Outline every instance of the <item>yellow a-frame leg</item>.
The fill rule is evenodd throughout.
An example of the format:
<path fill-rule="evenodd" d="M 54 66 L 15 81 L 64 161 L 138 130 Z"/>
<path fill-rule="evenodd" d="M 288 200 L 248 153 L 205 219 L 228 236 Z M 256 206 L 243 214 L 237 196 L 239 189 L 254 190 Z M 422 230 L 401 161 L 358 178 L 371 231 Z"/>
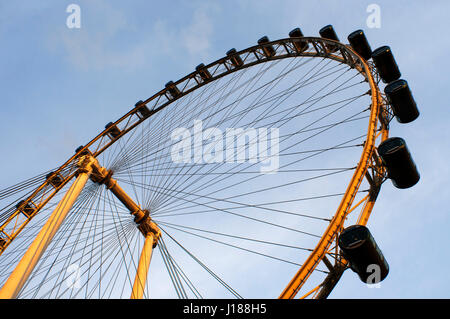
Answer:
<path fill-rule="evenodd" d="M 153 249 L 156 245 L 161 234 L 161 232 L 157 225 L 150 219 L 148 211 L 141 209 L 126 193 L 111 176 L 107 170 L 99 165 L 98 160 L 89 154 L 80 158 L 79 165 L 81 169 L 77 178 L 57 206 L 10 276 L 0 291 L 0 299 L 13 298 L 17 297 L 31 273 L 53 238 L 88 180 L 90 177 L 95 183 L 103 184 L 127 207 L 135 218 L 138 228 L 145 237 L 145 241 L 141 255 L 132 292 L 131 298 L 136 299 L 142 299 Z"/>
<path fill-rule="evenodd" d="M 0 291 L 0 299 L 11 299 L 17 297 L 42 255 L 45 251 L 79 195 L 89 178 L 92 171 L 91 162 L 84 165 L 84 169 L 78 176 L 57 206 L 20 261 L 16 267 L 10 275 L 8 279 Z"/>
<path fill-rule="evenodd" d="M 153 249 L 155 236 L 150 231 L 146 236 L 143 248 L 141 254 L 135 279 L 131 295 L 131 299 L 142 299 L 147 278 Z"/>

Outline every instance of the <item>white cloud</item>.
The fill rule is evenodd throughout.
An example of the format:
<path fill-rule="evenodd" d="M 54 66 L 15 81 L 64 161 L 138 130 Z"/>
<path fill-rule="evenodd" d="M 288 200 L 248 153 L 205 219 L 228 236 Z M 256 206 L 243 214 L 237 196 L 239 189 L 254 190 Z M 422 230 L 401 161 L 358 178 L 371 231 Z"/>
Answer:
<path fill-rule="evenodd" d="M 137 40 L 133 39 L 139 26 L 123 12 L 111 6 L 106 2 L 95 2 L 96 6 L 81 6 L 81 29 L 70 29 L 65 27 L 54 33 L 48 40 L 48 47 L 54 51 L 61 50 L 71 64 L 83 70 L 95 69 L 100 70 L 108 68 L 120 68 L 126 70 L 134 70 L 140 67 L 147 66 L 151 60 L 150 55 L 164 53 L 176 56 L 183 52 L 184 56 L 186 52 L 191 56 L 206 58 L 211 47 L 211 38 L 213 34 L 214 24 L 211 17 L 213 13 L 217 11 L 217 7 L 210 5 L 203 6 L 194 10 L 191 18 L 186 25 L 175 24 L 168 20 L 159 19 L 154 22 L 146 37 Z M 129 36 L 128 44 L 123 44 L 123 38 Z"/>
<path fill-rule="evenodd" d="M 209 51 L 211 48 L 211 42 L 214 31 L 213 15 L 219 11 L 219 7 L 209 4 L 195 10 L 187 24 L 174 24 L 165 19 L 159 19 L 154 24 L 152 36 L 152 41 L 158 44 L 158 49 L 163 52 L 172 56 L 178 56 L 182 51 L 182 55 L 186 57 L 186 52 L 192 57 L 204 59 L 208 57 Z"/>
<path fill-rule="evenodd" d="M 135 28 L 134 24 L 129 21 L 123 12 L 112 7 L 106 2 L 101 1 L 93 3 L 89 7 L 85 6 L 81 6 L 81 29 L 70 29 L 65 27 L 52 34 L 48 40 L 48 47 L 54 51 L 58 51 L 62 49 L 63 53 L 69 62 L 73 65 L 84 70 L 94 69 L 98 70 L 102 70 L 106 68 L 113 67 L 129 70 L 135 69 L 145 63 L 146 50 L 148 46 L 145 41 L 138 42 L 128 46 L 123 44 L 123 33 L 127 32 L 131 34 Z"/>
<path fill-rule="evenodd" d="M 182 38 L 183 44 L 190 54 L 195 55 L 201 55 L 205 54 L 210 47 L 210 39 L 213 32 L 213 24 L 210 19 L 210 17 L 205 10 L 200 9 L 194 12 L 193 19 L 190 25 L 182 31 Z"/>

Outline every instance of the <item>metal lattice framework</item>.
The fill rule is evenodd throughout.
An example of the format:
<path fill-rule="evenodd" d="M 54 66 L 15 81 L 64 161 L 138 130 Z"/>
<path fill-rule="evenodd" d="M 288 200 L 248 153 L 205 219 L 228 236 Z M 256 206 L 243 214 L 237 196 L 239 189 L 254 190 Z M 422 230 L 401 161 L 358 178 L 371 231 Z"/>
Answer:
<path fill-rule="evenodd" d="M 392 118 L 389 108 L 378 87 L 379 78 L 374 67 L 352 50 L 350 46 L 328 39 L 312 37 L 282 39 L 254 46 L 228 55 L 193 72 L 173 83 L 174 91 L 169 86 L 138 104 L 84 146 L 79 148 L 76 153 L 28 196 L 18 208 L 10 207 L 0 226 L 0 235 L 2 239 L 0 255 L 46 204 L 79 173 L 77 163 L 82 155 L 89 154 L 96 158 L 122 137 L 153 115 L 170 106 L 173 102 L 207 84 L 239 70 L 270 61 L 300 56 L 331 59 L 351 67 L 363 75 L 369 86 L 371 99 L 370 114 L 366 138 L 360 159 L 341 202 L 321 239 L 309 257 L 295 275 L 281 294 L 279 298 L 294 298 L 317 266 L 323 262 L 330 271 L 325 280 L 303 297 L 326 298 L 346 268 L 346 261 L 340 254 L 337 244 L 337 239 L 347 215 L 357 209 L 361 209 L 358 224 L 366 225 L 382 183 L 387 177 L 376 151 L 376 144 L 388 138 L 389 122 Z M 370 186 L 369 194 L 356 204 L 354 200 L 363 179 L 367 179 Z M 328 258 L 334 259 L 333 264 Z"/>

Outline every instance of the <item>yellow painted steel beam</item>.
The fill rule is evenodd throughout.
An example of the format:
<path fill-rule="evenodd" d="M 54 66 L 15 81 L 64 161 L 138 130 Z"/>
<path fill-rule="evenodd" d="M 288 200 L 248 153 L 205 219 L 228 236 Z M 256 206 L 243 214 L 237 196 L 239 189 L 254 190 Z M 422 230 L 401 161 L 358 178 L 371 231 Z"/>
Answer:
<path fill-rule="evenodd" d="M 320 289 L 320 286 L 318 286 L 316 287 L 312 290 L 300 298 L 301 299 L 305 299 L 311 295 L 312 294 L 316 292 Z"/>
<path fill-rule="evenodd" d="M 372 100 L 370 117 L 367 136 L 362 155 L 356 169 L 348 186 L 345 194 L 334 216 L 316 247 L 288 284 L 279 297 L 281 299 L 290 299 L 294 298 L 300 289 L 309 277 L 323 257 L 328 249 L 333 239 L 342 225 L 355 197 L 359 187 L 368 168 L 370 159 L 374 150 L 376 129 L 377 129 L 378 118 L 381 106 L 381 102 L 378 88 L 373 79 L 370 68 L 364 60 L 361 60 L 372 92 Z"/>
<path fill-rule="evenodd" d="M 131 299 L 142 299 L 147 280 L 148 273 L 153 249 L 157 244 L 161 234 L 159 227 L 152 221 L 147 210 L 143 210 L 125 191 L 112 176 L 113 172 L 99 165 L 97 159 L 93 165 L 93 172 L 91 178 L 94 182 L 105 185 L 107 189 L 111 191 L 115 197 L 121 201 L 121 202 L 135 218 L 134 220 L 138 227 L 138 228 L 145 238 L 144 244 L 141 253 L 136 273 L 131 295 Z"/>
<path fill-rule="evenodd" d="M 149 268 L 151 260 L 154 243 L 155 238 L 153 233 L 149 232 L 146 236 L 143 248 L 141 254 L 136 274 L 132 290 L 131 299 L 142 299 L 143 297 L 144 290 L 147 280 Z"/>
<path fill-rule="evenodd" d="M 375 204 L 375 202 L 381 187 L 382 179 L 385 169 L 382 164 L 381 160 L 377 157 L 376 153 L 372 153 L 372 157 L 376 180 L 371 180 L 369 194 L 366 196 L 347 213 L 349 213 L 356 208 L 363 202 L 364 203 L 357 221 L 357 224 L 366 226 Z M 335 265 L 333 270 L 327 277 L 322 284 L 321 289 L 314 298 L 321 299 L 327 298 L 329 294 L 342 276 L 342 274 L 347 268 L 348 261 L 341 256 L 339 262 Z M 381 137 L 381 141 L 386 140 L 389 136 L 389 127 L 386 125 L 387 121 L 381 121 L 381 131 L 376 134 L 376 138 Z M 383 106 L 381 112 L 386 112 Z M 338 246 L 336 242 L 336 256 Z M 381 101 L 381 97 L 379 94 L 379 98 Z"/>

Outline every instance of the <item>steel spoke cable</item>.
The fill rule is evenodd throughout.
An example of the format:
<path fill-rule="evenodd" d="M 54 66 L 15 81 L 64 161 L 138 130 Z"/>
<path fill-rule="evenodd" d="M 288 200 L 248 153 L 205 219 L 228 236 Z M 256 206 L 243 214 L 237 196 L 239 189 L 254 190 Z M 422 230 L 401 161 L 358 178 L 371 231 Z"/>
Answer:
<path fill-rule="evenodd" d="M 278 224 L 259 219 L 252 217 L 232 212 L 219 208 L 214 207 L 203 203 L 195 202 L 194 200 L 190 200 L 185 198 L 179 198 L 179 199 L 198 205 L 204 206 L 208 208 L 214 209 L 218 212 L 221 212 L 240 217 L 250 220 L 269 225 L 277 227 L 295 232 L 307 235 L 318 238 L 320 238 L 320 236 L 307 232 L 302 231 L 285 226 Z M 170 195 L 168 196 L 175 197 L 177 196 Z"/>
<path fill-rule="evenodd" d="M 234 102 L 229 105 L 227 107 L 234 105 L 236 102 Z M 269 84 L 276 80 L 277 79 L 274 79 L 267 84 Z M 185 121 L 188 122 L 189 122 L 189 120 Z M 253 77 L 254 78 L 257 76 Z M 230 93 L 232 93 L 231 91 Z"/>
<path fill-rule="evenodd" d="M 167 255 L 164 244 L 158 246 L 159 250 L 160 250 L 163 261 L 170 278 L 175 291 L 179 299 L 183 299 L 184 297 L 182 293 L 181 289 L 177 280 L 176 275 L 173 269 L 173 265 L 169 262 L 169 258 Z"/>
<path fill-rule="evenodd" d="M 238 103 L 234 103 L 234 107 L 227 112 L 226 114 L 227 114 L 231 113 L 233 109 L 237 107 L 240 103 L 240 100 Z M 256 82 L 255 84 L 249 87 L 246 89 L 248 90 L 252 89 L 254 85 L 256 85 Z M 153 200 L 157 201 L 160 199 L 157 198 Z M 189 170 L 193 168 L 191 166 L 191 168 Z M 165 185 L 168 183 L 163 184 Z M 265 94 L 261 95 L 264 96 L 264 95 Z M 244 90 L 243 92 L 245 92 Z M 261 96 L 260 98 L 262 98 Z"/>
<path fill-rule="evenodd" d="M 324 118 L 323 116 L 322 119 Z M 317 122 L 316 120 L 315 122 Z M 311 123 L 311 125 L 312 125 L 312 124 Z M 291 147 L 292 147 L 292 146 L 291 145 Z"/>
<path fill-rule="evenodd" d="M 181 299 L 181 296 L 179 291 L 175 280 L 173 274 L 172 270 L 169 265 L 167 261 L 167 257 L 164 250 L 159 246 L 158 246 L 163 262 L 164 265 L 166 269 L 173 287 L 178 298 L 179 299 Z"/>
<path fill-rule="evenodd" d="M 346 124 L 368 118 L 368 116 L 362 116 L 355 118 L 350 118 L 336 122 L 307 129 L 302 130 L 294 133 L 284 134 L 286 135 L 280 135 L 279 138 L 291 137 L 293 135 L 298 135 L 303 133 L 307 133 L 313 131 L 318 130 L 336 125 Z M 147 169 L 146 172 L 156 171 L 160 171 L 160 169 L 155 169 L 159 165 L 151 165 L 152 170 Z M 120 176 L 125 174 L 125 172 L 119 172 L 114 175 L 116 176 Z M 248 157 L 248 160 L 253 160 L 258 159 L 258 157 Z M 208 165 L 211 163 L 196 163 L 196 165 Z M 135 169 L 137 170 L 129 170 L 131 172 L 143 171 Z M 167 158 L 171 155 L 166 154 L 163 156 Z M 167 172 L 166 174 L 160 174 L 160 176 L 167 176 Z M 228 148 L 224 148 L 224 152 L 228 151 Z M 273 138 L 268 138 L 267 141 L 273 140 Z M 279 156 L 285 155 L 285 153 L 280 153 Z M 164 162 L 167 163 L 171 163 L 170 159 L 169 161 Z M 191 173 L 192 175 L 196 175 L 195 173 Z M 257 142 L 253 143 L 257 145 Z M 266 156 L 270 158 L 270 155 Z M 213 171 L 211 174 L 215 174 Z M 176 175 L 173 172 L 172 175 Z"/>
<path fill-rule="evenodd" d="M 168 250 L 163 238 L 161 240 L 161 247 L 165 252 L 167 262 L 170 266 L 170 270 L 171 269 L 177 286 L 180 293 L 181 298 L 186 299 L 188 299 L 188 297 L 185 289 L 182 282 L 180 274 L 169 251 Z"/>
<path fill-rule="evenodd" d="M 331 220 L 315 216 L 308 215 L 296 213 L 288 211 L 277 209 L 265 207 L 255 204 L 247 204 L 240 202 L 227 200 L 227 199 L 218 198 L 196 194 L 184 192 L 179 193 L 194 196 L 198 198 L 212 200 L 207 203 L 216 202 L 223 202 L 242 206 L 248 208 L 258 208 L 264 210 L 286 214 L 291 215 L 325 221 L 329 222 Z M 354 168 L 339 170 L 338 172 L 334 172 L 325 174 L 321 176 L 316 176 L 312 178 L 318 178 L 331 175 L 331 174 L 343 172 L 349 170 L 353 170 Z M 146 185 L 148 187 L 152 187 L 154 186 Z M 297 181 L 292 183 L 295 183 L 302 181 Z"/>
<path fill-rule="evenodd" d="M 278 204 L 289 203 L 300 201 L 304 201 L 318 199 L 322 199 L 332 197 L 342 196 L 346 193 L 337 193 L 335 194 L 329 194 L 309 197 L 305 197 L 296 199 L 277 201 L 266 203 L 256 205 L 259 206 L 274 205 Z M 152 215 L 158 218 L 165 217 L 183 216 L 186 215 L 198 214 L 210 212 L 214 212 L 215 209 L 211 210 L 203 210 L 191 212 L 179 213 L 175 213 L 169 210 L 159 210 Z M 224 209 L 228 210 L 246 208 L 248 205 L 244 205 L 240 206 L 226 207 Z M 357 191 L 360 192 L 368 192 L 368 190 Z M 193 207 L 195 206 L 190 206 Z"/>
<path fill-rule="evenodd" d="M 47 171 L 45 172 L 15 184 L 0 190 L 0 200 L 2 200 L 6 198 L 21 192 L 25 190 L 30 188 L 35 187 L 40 184 L 41 184 L 47 174 L 51 172 L 52 171 Z"/>
<path fill-rule="evenodd" d="M 165 227 L 179 231 L 200 238 L 213 242 L 227 246 L 233 248 L 244 251 L 264 257 L 282 262 L 288 264 L 290 264 L 296 266 L 301 267 L 302 265 L 296 262 L 273 256 L 260 252 L 228 243 L 218 240 L 205 236 L 197 234 L 172 226 L 170 226 L 166 225 Z M 321 269 L 316 269 L 315 271 L 324 273 L 328 273 L 327 271 L 319 270 Z"/>
<path fill-rule="evenodd" d="M 176 261 L 173 256 L 174 255 L 170 253 L 168 248 L 166 244 L 165 243 L 164 238 L 161 238 L 161 242 L 167 254 L 167 255 L 171 260 L 175 268 L 179 274 L 181 279 L 185 282 L 186 285 L 194 296 L 198 299 L 202 299 L 203 297 L 193 283 L 189 278 L 182 268 Z"/>
<path fill-rule="evenodd" d="M 160 115 L 162 114 L 158 113 L 159 118 L 157 120 L 159 121 L 157 125 L 153 124 L 152 126 L 153 130 L 153 134 L 159 137 L 161 135 L 155 133 L 161 128 L 165 126 L 164 117 L 165 119 L 165 114 L 166 114 L 170 111 L 166 109 L 166 110 L 163 111 L 164 115 Z M 240 74 L 233 74 L 233 78 L 232 76 L 225 85 L 226 86 L 231 85 L 229 84 L 233 83 L 234 78 Z M 116 170 L 118 170 L 118 164 L 113 164 L 112 167 Z M 178 100 L 174 107 L 175 108 L 179 105 L 180 105 L 181 100 Z M 220 92 L 224 90 L 218 90 Z M 151 121 L 149 124 L 152 123 Z M 185 111 L 185 109 L 182 110 Z M 138 147 L 138 146 L 139 145 L 135 146 Z"/>
<path fill-rule="evenodd" d="M 280 166 L 280 169 L 287 167 L 295 163 L 297 163 L 318 155 L 322 154 L 324 151 L 315 153 L 312 154 L 295 160 L 287 164 Z M 226 187 L 229 188 L 238 185 L 256 178 L 263 176 L 264 175 L 257 175 L 246 179 L 245 181 L 241 181 L 238 183 L 233 184 Z M 227 199 L 243 196 L 243 195 L 238 195 L 235 196 L 226 198 Z M 337 145 L 335 146 L 341 146 L 346 144 L 348 142 L 344 142 Z M 221 189 L 214 191 L 215 192 L 219 192 L 227 188 L 221 188 Z M 221 182 L 224 178 L 218 180 L 214 182 L 217 183 Z M 256 193 L 254 191 L 250 193 L 245 193 L 244 195 Z M 208 196 L 214 192 L 210 192 L 205 195 Z M 284 149 L 286 150 L 292 147 L 293 146 L 286 148 Z M 204 185 L 205 188 L 209 185 Z M 355 139 L 353 139 L 349 141 L 353 141 Z M 306 140 L 302 140 L 303 143 Z M 251 166 L 255 164 L 250 165 Z"/>
<path fill-rule="evenodd" d="M 232 78 L 228 80 L 228 81 L 224 87 L 229 86 L 230 83 L 237 82 L 235 79 L 235 77 L 239 78 L 243 76 L 248 69 L 245 69 L 241 71 L 243 72 L 238 73 L 234 73 Z M 213 93 L 215 93 L 219 92 L 223 93 L 224 91 L 223 87 Z M 267 67 L 268 69 L 272 67 L 269 63 L 269 67 L 262 65 L 261 68 L 265 68 Z M 249 82 L 259 74 L 261 72 L 258 72 L 253 78 L 248 80 L 248 82 Z M 210 99 L 213 94 L 211 94 L 211 95 L 207 97 L 207 100 Z M 204 104 L 204 101 L 202 101 L 197 104 Z M 230 94 L 234 92 L 232 91 L 225 96 L 226 97 Z M 204 94 L 204 92 L 203 90 L 200 94 L 200 95 Z M 209 85 L 208 84 L 207 89 L 211 86 Z M 219 102 L 217 101 L 214 103 L 216 104 Z M 219 81 L 215 81 L 214 83 L 215 83 Z M 278 63 L 279 61 L 275 62 Z M 161 124 L 164 125 L 164 124 L 165 123 Z"/>
<path fill-rule="evenodd" d="M 120 261 L 120 262 L 117 268 L 122 267 L 122 264 L 125 269 L 128 269 L 126 258 L 120 257 L 120 250 L 116 249 L 121 246 L 120 240 L 116 240 L 114 244 L 109 248 L 111 256 L 115 251 L 114 259 L 110 262 L 110 267 L 114 262 L 117 257 Z M 93 292 L 100 283 L 106 284 L 102 279 L 105 275 L 104 273 L 96 283 L 90 281 L 90 277 L 91 279 L 99 268 L 100 266 L 99 264 L 98 268 L 93 271 L 92 269 L 90 270 L 86 269 L 83 273 L 79 274 L 82 276 L 87 274 L 88 270 L 92 272 L 91 277 L 88 276 L 83 285 L 78 289 L 77 294 L 81 293 L 84 289 L 83 288 L 89 284 L 87 283 L 92 283 L 93 287 L 91 288 L 92 290 L 91 295 Z M 124 228 L 124 233 L 128 238 L 133 239 L 136 233 L 134 227 L 130 224 L 125 230 Z M 121 273 L 118 268 L 113 274 L 119 274 Z M 88 261 L 84 261 L 86 262 L 80 266 L 84 266 Z M 96 255 L 97 260 L 101 256 Z M 124 280 L 125 284 L 128 281 Z M 70 288 L 66 288 L 67 291 Z M 106 258 L 105 261 L 109 259 Z M 106 271 L 110 268 L 108 267 Z"/>
<path fill-rule="evenodd" d="M 302 161 L 306 159 L 311 158 L 315 156 L 319 155 L 327 151 L 327 149 L 323 150 L 320 150 L 317 152 L 307 156 L 298 159 L 298 162 Z M 170 207 L 172 209 L 174 209 L 180 206 L 182 204 L 177 203 L 174 201 L 172 201 L 172 204 L 169 204 L 164 207 L 167 209 Z M 342 143 L 341 143 L 335 146 L 340 146 L 350 142 L 352 142 L 356 139 L 355 138 Z M 235 184 L 233 184 L 226 187 L 229 188 L 235 186 Z M 238 197 L 239 196 L 234 196 L 236 197 L 228 197 L 227 199 Z M 361 136 L 356 138 L 357 139 L 361 138 Z M 246 182 L 247 180 L 243 181 L 241 182 Z"/>
<path fill-rule="evenodd" d="M 131 252 L 130 245 L 128 241 L 126 236 L 122 236 L 126 245 L 126 252 L 128 252 L 131 254 L 131 258 L 130 263 L 134 264 L 133 265 L 133 269 L 135 270 L 137 269 L 137 265 L 133 257 L 132 258 L 133 254 Z M 125 264 L 128 281 L 130 285 L 131 287 L 132 285 L 132 280 L 130 277 L 130 270 L 129 266 L 125 263 L 123 264 Z M 123 226 L 121 225 L 123 224 L 119 223 L 115 224 L 117 235 L 120 239 L 121 235 L 120 237 L 121 230 L 123 233 L 123 228 L 121 227 L 120 231 L 118 225 Z M 126 258 L 126 253 L 124 252 L 123 245 L 120 245 L 122 256 L 122 257 L 125 261 Z M 113 201 L 114 205 L 116 209 L 117 210 L 118 210 L 117 206 L 114 200 Z"/>
<path fill-rule="evenodd" d="M 185 201 L 192 203 L 196 205 L 201 205 L 206 207 L 215 209 L 217 211 L 229 213 L 237 216 L 246 218 L 254 220 L 261 222 L 268 223 L 268 222 L 241 214 L 231 212 L 228 210 L 212 207 L 207 205 L 216 202 L 223 202 L 241 205 L 244 204 L 240 202 L 230 201 L 226 199 L 220 199 L 194 194 L 188 194 L 199 198 L 212 200 L 206 203 L 201 203 L 192 199 L 179 198 Z M 271 208 L 248 204 L 247 207 L 252 208 L 257 208 L 261 210 L 269 211 L 274 212 L 292 215 L 319 220 L 321 220 L 329 222 L 329 219 L 303 214 L 296 213 L 278 209 Z M 336 174 L 336 172 L 331 173 L 327 173 L 317 177 L 317 176 L 302 180 L 288 183 L 286 185 L 291 185 L 299 183 L 303 181 L 315 179 Z M 310 233 L 288 228 L 291 230 L 297 231 L 302 233 L 311 235 L 315 237 L 321 237 Z M 285 185 L 279 185 L 274 187 L 263 189 L 266 190 L 277 188 L 285 186 Z M 269 223 L 272 225 L 285 228 L 286 227 L 273 223 Z M 337 173 L 345 172 L 343 171 L 338 171 Z M 253 191 L 248 193 L 254 193 Z M 149 187 L 147 186 L 142 186 L 143 187 Z M 173 196 L 172 194 L 168 196 Z"/>
<path fill-rule="evenodd" d="M 150 173 L 142 175 L 135 174 L 135 176 L 146 176 L 150 175 L 161 176 L 193 176 L 206 174 L 211 175 L 225 175 L 234 174 L 234 172 L 215 172 L 207 173 L 201 172 L 199 173 L 183 173 L 163 174 L 159 174 Z M 349 167 L 338 167 L 334 168 L 320 168 L 300 169 L 296 169 L 278 170 L 277 173 L 284 173 L 305 172 L 328 171 L 348 169 L 352 169 Z M 316 150 L 293 152 L 282 155 L 284 156 L 295 155 L 309 153 L 313 152 L 317 152 L 317 148 Z M 240 172 L 240 174 L 261 174 L 261 171 L 243 171 L 245 172 Z M 350 146 L 348 147 L 341 147 L 343 148 L 356 147 L 354 146 Z M 154 171 L 156 172 L 159 170 L 155 169 Z M 144 185 L 145 183 L 140 182 Z M 359 147 L 361 145 L 356 145 Z M 335 148 L 338 149 L 340 148 Z"/>
<path fill-rule="evenodd" d="M 161 227 L 162 232 L 167 236 L 176 244 L 190 257 L 197 263 L 206 271 L 217 281 L 226 289 L 237 298 L 242 299 L 242 296 L 235 290 L 230 286 L 216 274 L 191 252 L 186 248 L 169 233 L 166 231 L 164 227 Z"/>
<path fill-rule="evenodd" d="M 30 280 L 26 282 L 28 284 L 33 280 L 31 279 L 38 277 L 41 271 L 45 273 L 43 278 L 40 284 L 36 287 L 34 298 L 42 286 L 46 279 L 49 274 L 50 269 L 55 266 L 55 262 L 58 257 L 62 252 L 62 249 L 58 249 L 57 244 L 59 241 L 63 241 L 63 247 L 70 240 L 70 236 L 65 235 L 71 232 L 70 224 L 66 224 L 63 222 L 61 229 L 57 233 L 54 239 L 42 257 L 36 268 L 31 275 Z M 75 206 L 73 210 L 75 214 L 69 214 L 68 218 L 75 219 L 75 223 L 79 223 L 82 218 L 86 217 L 81 214 L 76 214 L 76 209 L 80 208 Z M 92 194 L 87 193 L 78 204 L 85 202 L 91 203 L 98 189 L 94 189 L 96 190 Z M 49 259 L 49 264 L 47 267 L 45 262 Z M 55 250 L 55 259 L 52 255 Z M 24 289 L 27 288 L 25 284 Z M 52 260 L 50 260 L 50 256 Z"/>
<path fill-rule="evenodd" d="M 347 143 L 347 142 L 341 143 L 344 144 Z M 353 139 L 349 141 L 352 141 Z M 348 142 L 350 142 L 348 141 Z M 313 155 L 314 155 L 314 154 Z"/>
<path fill-rule="evenodd" d="M 188 183 L 186 182 L 190 179 L 187 179 L 183 182 L 186 183 Z M 201 169 L 201 167 L 197 169 L 197 171 Z M 198 177 L 196 181 L 200 180 L 199 179 Z M 191 186 L 193 184 L 191 181 Z M 178 184 L 180 184 L 179 182 Z M 211 171 L 211 170 L 210 169 L 210 171 Z"/>
<path fill-rule="evenodd" d="M 269 82 L 269 84 L 275 81 L 275 79 L 273 79 L 273 80 Z M 230 104 L 230 106 L 235 104 L 235 102 L 234 102 Z M 153 153 L 148 156 L 150 156 L 155 155 Z M 189 122 L 190 120 L 189 119 L 185 122 Z M 251 108 L 251 106 L 247 107 L 250 108 Z"/>
<path fill-rule="evenodd" d="M 251 81 L 249 81 L 247 86 L 247 88 L 250 83 L 251 85 Z M 251 87 L 247 89 L 248 90 L 252 89 L 251 88 Z M 262 74 L 264 73 L 261 72 L 257 72 Z M 199 112 L 202 113 L 203 113 L 203 111 Z M 270 68 L 266 68 L 266 70 L 268 69 Z M 236 103 L 234 103 L 235 105 L 236 107 Z M 234 87 L 236 85 L 235 83 Z M 231 112 L 231 111 L 232 110 L 228 111 Z M 217 102 L 216 105 L 217 107 Z M 166 182 L 167 184 L 167 181 Z"/>
<path fill-rule="evenodd" d="M 198 299 L 202 299 L 203 298 L 201 294 L 183 270 L 181 266 L 174 259 L 172 254 L 170 254 L 166 244 L 165 243 L 163 238 L 161 238 L 161 242 L 164 246 L 165 251 L 166 251 L 169 258 L 171 259 L 173 264 L 179 273 L 180 274 L 180 278 L 186 283 L 186 285 L 194 296 Z"/>
<path fill-rule="evenodd" d="M 235 235 L 219 232 L 203 229 L 201 229 L 184 225 L 176 224 L 171 223 L 162 221 L 158 219 L 153 219 L 157 224 L 169 227 L 171 226 L 200 232 L 207 233 L 212 235 L 216 235 L 235 239 L 239 239 L 244 241 L 248 241 L 280 247 L 289 248 L 306 251 L 313 251 L 313 249 L 309 248 L 290 245 L 285 244 L 281 243 L 268 241 L 252 238 Z"/>

